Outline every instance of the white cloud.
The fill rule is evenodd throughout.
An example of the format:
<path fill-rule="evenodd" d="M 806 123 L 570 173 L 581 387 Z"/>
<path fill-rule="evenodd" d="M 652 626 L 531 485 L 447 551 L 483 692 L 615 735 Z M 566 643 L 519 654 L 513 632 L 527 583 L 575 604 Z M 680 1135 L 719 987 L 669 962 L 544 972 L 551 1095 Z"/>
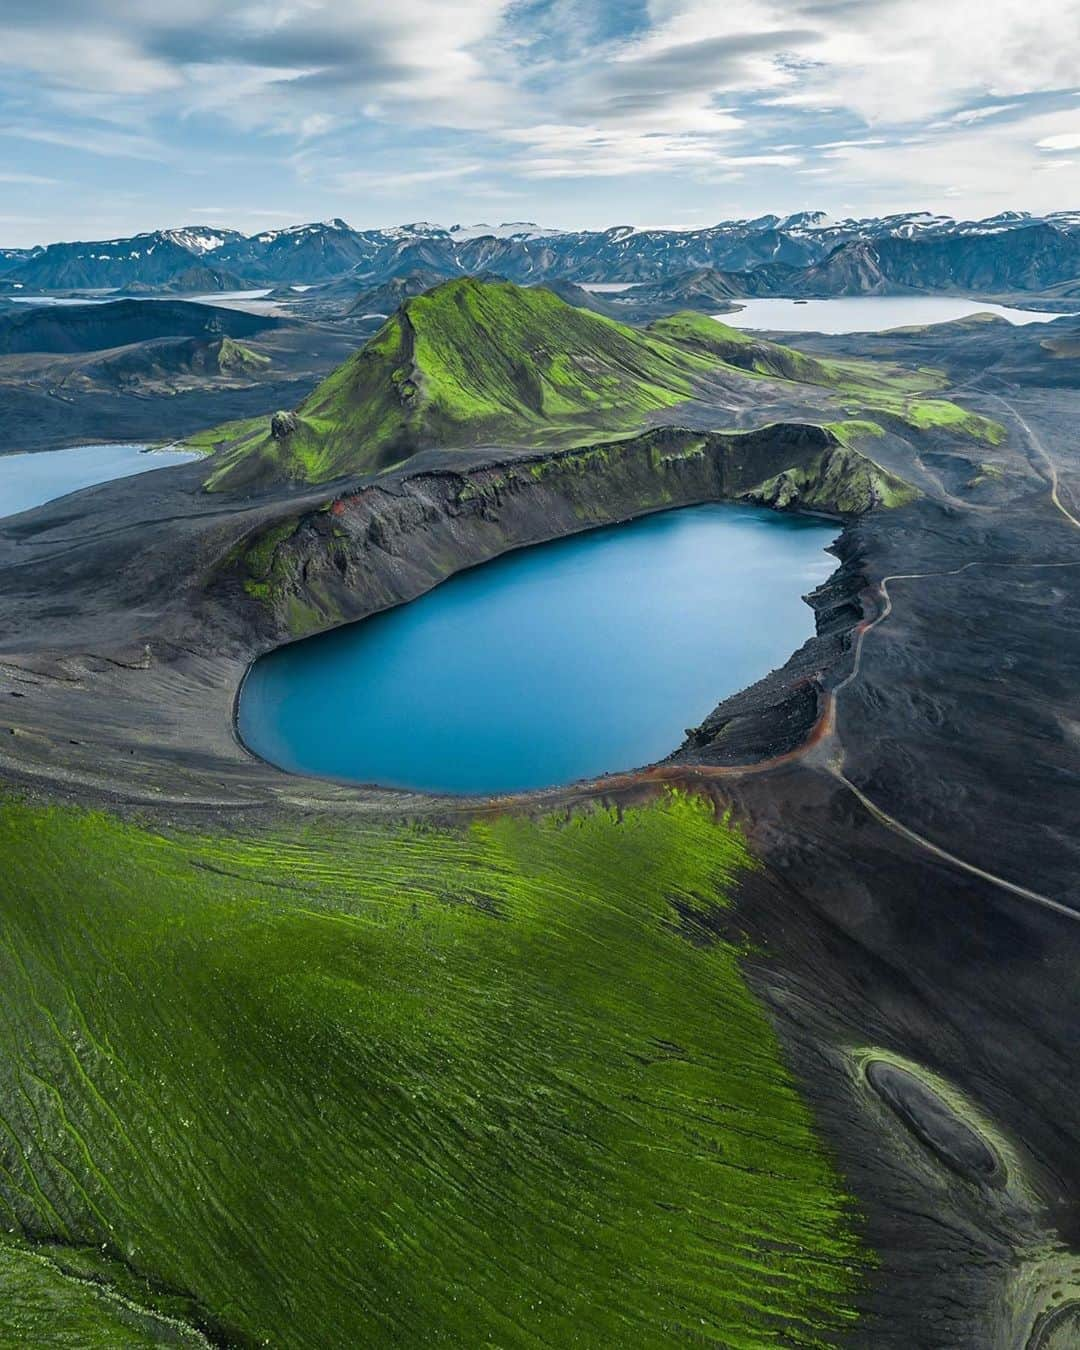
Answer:
<path fill-rule="evenodd" d="M 1070 0 L 1026 0 L 1022 6 L 1006 0 L 950 0 L 929 10 L 925 0 L 869 1 L 844 8 L 817 52 L 823 65 L 806 82 L 869 123 L 905 123 L 940 116 L 975 97 L 1004 97 L 1076 87 L 1080 67 L 1080 9 Z"/>
<path fill-rule="evenodd" d="M 1013 110 L 1022 105 L 1015 103 L 1006 103 L 966 109 L 954 113 L 951 118 L 952 122 L 969 125 Z"/>
<path fill-rule="evenodd" d="M 899 141 L 883 146 L 854 146 L 835 152 L 839 157 L 830 161 L 834 172 L 830 185 L 834 191 L 861 190 L 870 210 L 895 209 L 900 206 L 955 211 L 957 201 L 963 201 L 967 215 L 982 215 L 1019 207 L 1034 211 L 1058 209 L 1073 204 L 1060 171 L 1042 175 L 1034 171 L 1052 161 L 1068 168 L 1072 160 L 1051 161 L 1035 145 L 1050 141 L 1057 150 L 1069 148 L 1070 135 L 1062 127 L 1074 121 L 1075 114 L 1053 112 L 1002 124 L 981 125 L 974 130 L 955 124 L 935 133 L 931 132 L 905 143 Z M 1071 141 L 1072 148 L 1080 148 L 1080 137 Z"/>
<path fill-rule="evenodd" d="M 1037 147 L 1042 150 L 1061 151 L 1080 149 L 1080 133 L 1070 132 L 1046 137 L 1037 142 Z"/>
<path fill-rule="evenodd" d="M 334 184 L 342 191 L 395 192 L 422 184 L 448 181 L 455 182 L 481 172 L 485 166 L 480 163 L 467 163 L 413 170 L 388 172 L 384 169 L 348 170 L 333 174 Z"/>
<path fill-rule="evenodd" d="M 148 136 L 112 130 L 106 127 L 86 125 L 78 129 L 70 127 L 55 127 L 26 123 L 0 124 L 0 139 L 9 138 L 62 147 L 86 154 L 106 157 L 160 160 L 166 156 L 166 152 L 159 142 Z"/>
<path fill-rule="evenodd" d="M 58 185 L 59 179 L 30 173 L 12 172 L 0 172 L 0 183 L 39 186 L 49 186 Z"/>
<path fill-rule="evenodd" d="M 0 90 L 19 111 L 0 132 L 12 141 L 166 163 L 208 179 L 204 192 L 231 197 L 239 164 L 275 159 L 308 193 L 413 194 L 461 179 L 464 191 L 550 191 L 572 206 L 589 178 L 616 215 L 662 175 L 681 202 L 720 202 L 713 185 L 740 176 L 744 183 L 723 202 L 725 210 L 791 209 L 798 177 L 820 178 L 834 208 L 855 200 L 919 207 L 960 200 L 993 208 L 1057 200 L 1070 186 L 1068 152 L 1080 148 L 1076 118 L 1045 112 L 1080 83 L 1080 6 L 1069 0 L 949 0 L 932 8 L 923 0 L 644 0 L 644 9 L 590 0 L 420 0 L 241 0 L 222 6 L 219 0 L 5 0 Z"/>

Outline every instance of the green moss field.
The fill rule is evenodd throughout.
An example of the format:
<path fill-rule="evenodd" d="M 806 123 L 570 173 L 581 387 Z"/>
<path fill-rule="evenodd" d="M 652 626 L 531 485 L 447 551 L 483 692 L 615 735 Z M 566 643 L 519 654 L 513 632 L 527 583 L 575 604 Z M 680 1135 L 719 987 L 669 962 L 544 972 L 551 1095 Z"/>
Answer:
<path fill-rule="evenodd" d="M 7 798 L 0 809 L 0 1346 L 150 1346 L 401 1347 L 830 1346 L 850 1323 L 870 1255 L 860 1246 L 858 1218 L 743 972 L 741 950 L 706 931 L 709 914 L 729 904 L 740 875 L 755 865 L 739 833 L 700 797 L 671 794 L 648 806 L 541 817 L 500 816 L 457 827 L 326 822 L 239 834 L 200 834 Z"/>

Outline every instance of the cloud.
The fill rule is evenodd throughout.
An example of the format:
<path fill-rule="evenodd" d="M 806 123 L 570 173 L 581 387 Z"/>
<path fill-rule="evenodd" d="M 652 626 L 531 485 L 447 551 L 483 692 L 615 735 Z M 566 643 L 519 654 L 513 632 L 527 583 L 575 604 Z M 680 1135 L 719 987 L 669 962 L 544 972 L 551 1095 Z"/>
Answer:
<path fill-rule="evenodd" d="M 390 172 L 385 169 L 346 170 L 335 174 L 334 181 L 342 191 L 388 192 L 435 182 L 456 182 L 481 172 L 485 166 L 480 162 L 469 164 L 456 164 L 440 167 Z"/>
<path fill-rule="evenodd" d="M 1059 198 L 1070 186 L 1068 151 L 1080 148 L 1072 91 L 1080 84 L 1080 7 L 1072 0 L 951 0 L 928 11 L 926 0 L 547 0 L 239 0 L 223 6 L 218 0 L 4 0 L 4 40 L 0 47 L 0 105 L 10 174 L 46 175 L 54 151 L 64 182 L 83 159 L 145 162 L 176 177 L 198 175 L 215 198 L 322 196 L 321 214 L 349 213 L 351 200 L 403 201 L 410 216 L 483 192 L 521 195 L 531 213 L 569 216 L 590 193 L 596 209 L 627 219 L 661 182 L 678 209 L 705 216 L 818 205 L 797 197 L 812 184 L 831 198 L 824 206 L 965 204 L 1020 205 Z"/>
<path fill-rule="evenodd" d="M 1007 103 L 986 106 L 975 108 L 963 109 L 952 114 L 951 122 L 970 125 L 990 117 L 998 116 L 1022 106 L 1017 103 Z"/>
<path fill-rule="evenodd" d="M 0 183 L 11 184 L 43 186 L 50 186 L 59 185 L 60 179 L 30 173 L 14 172 L 0 172 Z"/>
<path fill-rule="evenodd" d="M 1069 164 L 1068 160 L 1049 160 L 1046 152 L 1080 148 L 1080 138 L 1065 128 L 1075 124 L 1075 113 L 1061 110 L 998 124 L 981 125 L 976 133 L 956 122 L 913 138 L 891 140 L 883 145 L 852 146 L 833 153 L 831 185 L 835 191 L 859 191 L 872 212 L 916 205 L 930 209 L 955 211 L 961 202 L 968 216 L 985 215 L 1020 207 L 1036 212 L 1061 208 L 1071 203 L 1061 197 L 1060 173 L 1038 174 L 1036 170 L 1049 163 Z"/>
<path fill-rule="evenodd" d="M 153 160 L 160 160 L 165 153 L 160 143 L 150 137 L 134 133 L 120 132 L 105 126 L 84 125 L 80 128 L 60 126 L 53 127 L 31 123 L 0 124 L 0 139 L 8 138 L 33 142 L 44 145 L 61 147 L 96 156 Z"/>
<path fill-rule="evenodd" d="M 1046 137 L 1036 142 L 1038 149 L 1057 151 L 1080 149 L 1080 132 L 1070 132 Z"/>
<path fill-rule="evenodd" d="M 35 74 L 51 89 L 78 88 L 88 94 L 111 94 L 119 103 L 173 95 L 180 108 L 206 106 L 206 70 L 225 76 L 212 107 L 235 110 L 242 120 L 257 121 L 260 110 L 270 124 L 278 124 L 284 104 L 309 103 L 308 115 L 335 110 L 319 108 L 320 101 L 333 101 L 337 111 L 369 102 L 375 94 L 439 113 L 452 124 L 457 109 L 467 121 L 473 107 L 491 99 L 492 81 L 474 48 L 493 37 L 510 0 L 471 0 L 450 6 L 439 0 L 394 0 L 393 4 L 369 5 L 326 0 L 280 0 L 276 3 L 243 2 L 229 6 L 189 0 L 181 9 L 140 0 L 45 0 L 38 6 L 17 1 L 5 7 L 5 39 L 0 51 L 0 65 Z M 261 102 L 261 110 L 243 106 L 252 96 Z M 239 74 L 239 84 L 228 83 L 229 74 Z"/>

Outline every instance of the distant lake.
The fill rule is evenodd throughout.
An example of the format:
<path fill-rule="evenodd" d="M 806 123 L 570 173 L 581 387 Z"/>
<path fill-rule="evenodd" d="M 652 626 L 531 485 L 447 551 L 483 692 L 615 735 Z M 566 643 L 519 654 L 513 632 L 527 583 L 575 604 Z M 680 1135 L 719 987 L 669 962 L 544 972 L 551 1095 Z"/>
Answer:
<path fill-rule="evenodd" d="M 111 303 L 123 299 L 134 299 L 145 302 L 164 301 L 180 301 L 213 305 L 259 313 L 268 313 L 274 308 L 277 302 L 264 299 L 271 293 L 269 288 L 249 291 L 217 292 L 206 294 L 166 294 L 126 296 L 119 292 L 106 292 L 96 291 L 77 296 L 21 295 L 0 295 L 0 299 L 32 306 L 62 306 Z"/>
<path fill-rule="evenodd" d="M 772 298 L 738 300 L 741 310 L 714 316 L 722 322 L 734 327 L 769 331 L 837 333 L 881 331 L 898 327 L 943 323 L 978 313 L 992 313 L 1019 325 L 1050 321 L 1064 316 L 1059 313 L 1023 310 L 972 299 L 938 296 L 861 296 L 801 301 Z"/>
<path fill-rule="evenodd" d="M 238 730 L 249 748 L 284 769 L 362 782 L 458 793 L 489 793 L 536 788 L 639 766 L 666 756 L 723 699 L 780 666 L 814 632 L 813 611 L 800 598 L 830 575 L 837 564 L 824 550 L 839 531 L 835 524 L 732 503 L 671 511 L 517 552 L 454 577 L 418 600 L 342 629 L 278 649 L 253 664 L 239 697 Z"/>
<path fill-rule="evenodd" d="M 97 444 L 59 450 L 20 454 L 0 455 L 0 516 L 12 515 L 88 486 L 185 462 L 197 457 L 189 452 L 163 450 L 146 453 L 147 447 L 141 444 Z"/>

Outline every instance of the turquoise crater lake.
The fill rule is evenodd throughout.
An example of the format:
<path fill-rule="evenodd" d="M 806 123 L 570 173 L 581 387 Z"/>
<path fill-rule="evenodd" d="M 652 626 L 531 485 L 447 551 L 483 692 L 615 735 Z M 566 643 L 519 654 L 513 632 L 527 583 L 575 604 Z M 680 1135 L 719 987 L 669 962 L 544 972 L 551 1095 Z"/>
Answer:
<path fill-rule="evenodd" d="M 238 705 L 238 730 L 247 747 L 283 769 L 360 782 L 455 793 L 494 793 L 543 787 L 643 765 L 663 757 L 681 744 L 685 728 L 701 721 L 721 699 L 779 667 L 813 632 L 813 612 L 801 597 L 825 580 L 836 564 L 824 550 L 838 533 L 835 524 L 742 505 L 717 504 L 675 510 L 519 551 L 451 578 L 418 600 L 333 632 L 280 648 L 255 662 L 244 683 Z"/>

